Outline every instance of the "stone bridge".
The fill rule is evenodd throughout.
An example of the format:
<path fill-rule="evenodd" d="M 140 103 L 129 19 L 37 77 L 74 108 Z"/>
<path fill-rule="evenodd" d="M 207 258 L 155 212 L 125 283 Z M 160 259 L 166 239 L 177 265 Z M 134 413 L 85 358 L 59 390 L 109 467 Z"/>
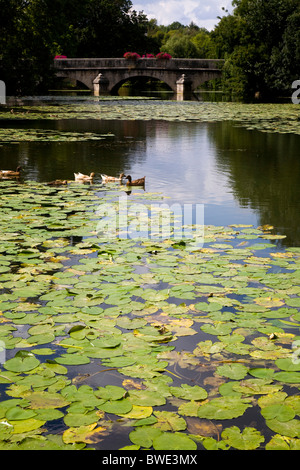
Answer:
<path fill-rule="evenodd" d="M 205 82 L 220 77 L 222 66 L 224 61 L 216 59 L 158 59 L 143 58 L 135 60 L 122 58 L 73 58 L 69 59 L 58 59 L 54 60 L 54 67 L 57 77 L 67 78 L 81 82 L 94 92 L 95 97 L 101 94 L 115 94 L 120 86 L 129 79 L 143 77 L 147 77 L 159 80 L 164 82 L 172 89 L 174 93 L 180 94 L 188 92 L 192 92 L 198 87 Z"/>

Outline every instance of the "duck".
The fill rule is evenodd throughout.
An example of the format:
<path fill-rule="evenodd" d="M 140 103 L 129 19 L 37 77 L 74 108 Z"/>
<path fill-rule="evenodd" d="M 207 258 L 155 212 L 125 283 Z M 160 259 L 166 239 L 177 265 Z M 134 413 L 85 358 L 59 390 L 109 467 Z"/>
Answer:
<path fill-rule="evenodd" d="M 19 166 L 18 166 L 15 171 L 11 170 L 0 170 L 0 177 L 11 177 L 20 176 L 20 173 L 22 168 Z"/>
<path fill-rule="evenodd" d="M 128 180 L 126 184 L 128 186 L 144 186 L 145 184 L 145 175 L 143 178 L 135 179 L 137 180 L 132 180 L 132 177 L 129 175 L 127 175 L 126 178 Z"/>
<path fill-rule="evenodd" d="M 78 173 L 74 173 L 75 179 L 75 181 L 90 181 L 94 179 L 95 173 L 94 172 L 90 173 L 90 175 L 89 176 L 81 173 L 80 172 Z"/>
<path fill-rule="evenodd" d="M 110 182 L 121 182 L 125 175 L 124 173 L 121 173 L 119 177 L 117 177 L 109 176 L 105 174 L 101 174 L 102 181 L 105 183 Z"/>
<path fill-rule="evenodd" d="M 67 185 L 67 180 L 56 180 L 51 182 L 45 183 L 49 186 L 56 186 Z"/>

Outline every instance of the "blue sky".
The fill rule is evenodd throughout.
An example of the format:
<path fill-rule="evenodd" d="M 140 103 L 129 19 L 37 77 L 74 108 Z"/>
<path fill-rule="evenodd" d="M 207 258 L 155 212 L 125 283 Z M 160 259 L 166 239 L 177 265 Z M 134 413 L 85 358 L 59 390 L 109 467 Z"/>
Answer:
<path fill-rule="evenodd" d="M 217 17 L 225 14 L 221 7 L 225 7 L 231 13 L 233 9 L 231 4 L 231 0 L 132 0 L 133 8 L 138 12 L 143 11 L 149 19 L 156 18 L 159 25 L 168 25 L 175 21 L 178 21 L 185 25 L 189 25 L 192 21 L 200 27 L 204 27 L 209 30 L 212 30 L 219 21 Z"/>

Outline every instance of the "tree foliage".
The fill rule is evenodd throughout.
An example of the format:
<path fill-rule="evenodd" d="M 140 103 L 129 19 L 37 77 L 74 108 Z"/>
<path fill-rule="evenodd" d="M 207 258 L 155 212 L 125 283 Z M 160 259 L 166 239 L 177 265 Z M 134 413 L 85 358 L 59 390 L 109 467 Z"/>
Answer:
<path fill-rule="evenodd" d="M 53 59 L 57 54 L 63 54 L 69 57 L 120 57 L 128 49 L 147 49 L 147 38 L 146 34 L 148 21 L 145 15 L 132 10 L 132 2 L 128 0 L 0 0 L 0 9 L 1 13 L 0 22 L 1 31 L 0 42 L 0 78 L 7 83 L 7 90 L 9 94 L 21 93 L 25 94 L 48 89 L 51 83 L 52 77 L 51 67 Z"/>
<path fill-rule="evenodd" d="M 225 59 L 225 63 L 223 83 L 226 90 L 244 97 L 253 97 L 255 93 L 259 93 L 266 98 L 280 94 L 290 92 L 292 82 L 299 77 L 300 63 L 300 4 L 298 0 L 234 0 L 233 4 L 235 8 L 232 15 L 223 16 L 213 32 L 213 39 L 217 46 L 218 57 Z"/>

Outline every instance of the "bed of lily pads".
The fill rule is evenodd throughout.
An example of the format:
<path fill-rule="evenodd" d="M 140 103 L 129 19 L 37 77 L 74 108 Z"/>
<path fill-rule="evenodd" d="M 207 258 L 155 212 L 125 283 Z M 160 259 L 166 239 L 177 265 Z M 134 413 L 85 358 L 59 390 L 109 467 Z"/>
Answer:
<path fill-rule="evenodd" d="M 95 140 L 102 140 L 113 136 L 113 134 L 100 134 L 88 132 L 61 131 L 57 130 L 43 129 L 30 129 L 4 128 L 0 128 L 0 142 L 5 143 L 28 142 L 77 142 Z"/>
<path fill-rule="evenodd" d="M 124 120 L 156 120 L 200 122 L 232 121 L 250 130 L 255 129 L 264 132 L 289 133 L 300 134 L 300 111 L 299 106 L 289 103 L 282 104 L 270 103 L 264 103 L 212 102 L 185 101 L 183 102 L 144 100 L 131 99 L 132 103 L 119 98 L 114 100 L 112 96 L 104 99 L 96 98 L 67 104 L 57 103 L 38 105 L 33 104 L 27 105 L 1 106 L 0 111 L 0 120 L 45 120 L 68 119 L 74 118 L 79 119 Z"/>
<path fill-rule="evenodd" d="M 300 247 L 280 249 L 280 235 L 270 226 L 204 226 L 204 245 L 198 246 L 192 234 L 189 239 L 104 238 L 97 232 L 99 208 L 104 203 L 115 204 L 121 189 L 72 183 L 60 188 L 52 188 L 42 183 L 3 181 L 1 185 L 0 218 L 0 343 L 2 347 L 0 377 L 0 449 L 113 449 L 185 450 L 218 449 L 300 449 L 300 359 Z M 135 192 L 128 196 L 128 204 L 163 199 L 162 195 Z"/>

